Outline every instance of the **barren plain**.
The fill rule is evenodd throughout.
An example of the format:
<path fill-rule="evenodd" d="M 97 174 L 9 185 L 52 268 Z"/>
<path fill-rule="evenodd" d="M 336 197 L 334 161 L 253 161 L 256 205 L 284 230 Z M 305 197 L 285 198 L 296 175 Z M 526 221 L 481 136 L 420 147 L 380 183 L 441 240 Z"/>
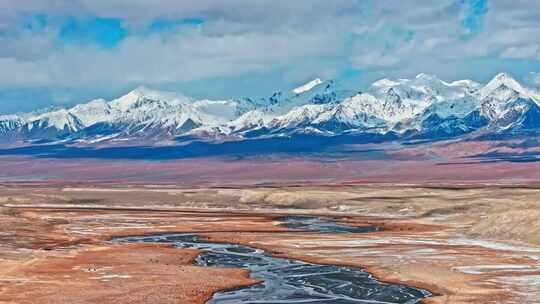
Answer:
<path fill-rule="evenodd" d="M 436 295 L 425 299 L 424 303 L 540 303 L 540 188 L 527 186 L 478 185 L 470 186 L 433 186 L 369 184 L 361 185 L 285 185 L 210 187 L 184 187 L 169 185 L 150 185 L 5 183 L 0 186 L 0 303 L 205 303 L 215 292 L 257 283 L 246 270 L 192 266 L 197 250 L 176 248 L 155 244 L 127 244 L 110 241 L 115 236 L 143 235 L 170 232 L 194 232 L 209 240 L 242 244 L 266 250 L 273 255 L 326 264 L 358 266 L 382 281 L 400 283 L 428 290 Z M 280 226 L 277 217 L 290 214 L 329 217 L 352 226 L 374 225 L 383 228 L 376 232 L 343 234 L 317 234 Z"/>

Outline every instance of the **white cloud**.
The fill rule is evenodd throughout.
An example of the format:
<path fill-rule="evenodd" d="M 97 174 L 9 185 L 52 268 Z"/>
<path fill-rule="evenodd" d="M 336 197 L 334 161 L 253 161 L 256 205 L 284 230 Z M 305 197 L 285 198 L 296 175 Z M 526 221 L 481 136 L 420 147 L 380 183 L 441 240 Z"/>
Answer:
<path fill-rule="evenodd" d="M 0 83 L 8 87 L 11 85 L 27 87 L 38 86 L 49 83 L 49 75 L 37 64 L 33 62 L 19 61 L 12 58 L 0 58 Z"/>
<path fill-rule="evenodd" d="M 539 53 L 540 47 L 537 45 L 529 45 L 525 46 L 516 46 L 510 47 L 504 50 L 501 54 L 501 58 L 517 59 L 540 58 L 540 51 Z"/>
<path fill-rule="evenodd" d="M 361 69 L 376 67 L 388 67 L 397 64 L 400 60 L 399 56 L 394 56 L 390 55 L 374 53 L 367 53 L 363 54 L 353 57 L 351 60 L 353 67 Z"/>
<path fill-rule="evenodd" d="M 431 1 L 355 0 L 268 1 L 264 0 L 196 1 L 161 0 L 158 4 L 150 0 L 79 0 L 65 1 L 43 0 L 2 0 L 0 4 L 0 32 L 9 33 L 0 37 L 0 88 L 30 87 L 34 86 L 123 87 L 133 84 L 157 84 L 193 81 L 218 77 L 230 77 L 279 71 L 284 78 L 299 80 L 323 74 L 329 77 L 339 73 L 339 69 L 352 67 L 374 75 L 382 71 L 405 74 L 410 73 L 427 72 L 455 77 L 468 77 L 457 73 L 479 75 L 484 72 L 469 63 L 477 59 L 518 58 L 524 60 L 539 60 L 538 38 L 540 34 L 540 3 L 522 0 L 491 0 L 481 28 L 477 33 L 464 28 L 463 21 L 471 11 L 462 7 L 454 0 Z M 57 37 L 60 20 L 66 16 L 79 17 L 97 16 L 122 19 L 131 35 L 112 50 L 86 44 L 59 45 Z M 199 18 L 205 21 L 201 27 L 183 29 L 166 35 L 149 35 L 144 31 L 153 20 L 177 20 L 185 18 Z M 47 14 L 53 20 L 43 32 L 35 33 L 20 28 L 25 19 L 36 14 Z"/>
<path fill-rule="evenodd" d="M 87 45 L 73 45 L 67 46 L 48 56 L 34 61 L 21 61 L 11 58 L 0 59 L 0 85 L 7 87 L 41 84 L 47 86 L 61 83 L 66 86 L 83 86 L 87 84 L 129 84 L 143 83 L 154 84 L 203 79 L 208 77 L 231 76 L 247 73 L 266 71 L 287 65 L 294 65 L 296 60 L 300 61 L 307 57 L 336 56 L 340 51 L 339 42 L 335 36 L 312 33 L 248 33 L 237 35 L 215 36 L 207 36 L 196 30 L 187 30 L 164 39 L 160 35 L 131 37 L 123 41 L 114 50 L 106 50 Z M 328 48 L 329 44 L 337 47 Z"/>

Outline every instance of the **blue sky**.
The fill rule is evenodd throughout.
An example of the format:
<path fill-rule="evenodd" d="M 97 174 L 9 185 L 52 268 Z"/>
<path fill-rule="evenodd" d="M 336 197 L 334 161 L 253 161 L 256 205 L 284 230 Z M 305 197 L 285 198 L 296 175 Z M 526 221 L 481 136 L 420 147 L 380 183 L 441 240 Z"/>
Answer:
<path fill-rule="evenodd" d="M 413 0 L 300 0 L 296 1 L 232 0 L 227 1 L 207 0 L 163 0 L 158 3 L 150 0 L 78 0 L 66 1 L 44 0 L 2 0 L 0 4 L 0 84 L 0 114 L 24 111 L 50 106 L 68 106 L 98 97 L 113 98 L 139 85 L 160 89 L 181 91 L 187 95 L 210 98 L 247 96 L 252 97 L 265 96 L 277 89 L 289 89 L 316 77 L 339 80 L 349 87 L 363 89 L 372 81 L 385 77 L 411 77 L 421 72 L 434 74 L 445 80 L 468 78 L 485 82 L 502 70 L 533 86 L 540 86 L 540 16 L 540 2 L 532 0 L 441 0 L 435 1 Z"/>

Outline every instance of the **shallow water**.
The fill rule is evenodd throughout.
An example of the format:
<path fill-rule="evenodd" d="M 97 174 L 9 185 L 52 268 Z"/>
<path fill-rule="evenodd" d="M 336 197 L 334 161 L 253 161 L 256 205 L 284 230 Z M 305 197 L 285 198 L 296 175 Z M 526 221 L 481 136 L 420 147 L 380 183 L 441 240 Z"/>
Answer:
<path fill-rule="evenodd" d="M 358 268 L 332 265 L 323 265 L 282 258 L 273 257 L 260 250 L 237 244 L 215 243 L 200 240 L 198 236 L 193 234 L 162 234 L 164 235 L 120 238 L 119 241 L 134 241 L 172 243 L 181 248 L 196 248 L 203 251 L 196 260 L 195 264 L 201 266 L 210 266 L 234 268 L 245 268 L 250 270 L 251 277 L 263 280 L 263 283 L 239 289 L 217 293 L 207 303 L 233 304 L 264 303 L 332 303 L 336 304 L 355 303 L 420 303 L 420 299 L 430 296 L 429 292 L 401 285 L 383 283 L 376 280 L 369 274 Z M 333 221 L 314 217 L 285 217 L 279 218 L 285 226 L 291 225 L 308 231 L 326 233 L 349 233 L 373 231 L 374 227 L 369 230 L 355 230 L 359 228 L 367 229 L 371 227 L 348 227 Z"/>
<path fill-rule="evenodd" d="M 283 223 L 279 225 L 288 228 L 300 229 L 305 231 L 321 233 L 360 233 L 380 231 L 380 228 L 375 226 L 361 226 L 363 227 L 348 226 L 331 219 L 324 218 L 313 216 L 281 216 L 274 219 Z"/>

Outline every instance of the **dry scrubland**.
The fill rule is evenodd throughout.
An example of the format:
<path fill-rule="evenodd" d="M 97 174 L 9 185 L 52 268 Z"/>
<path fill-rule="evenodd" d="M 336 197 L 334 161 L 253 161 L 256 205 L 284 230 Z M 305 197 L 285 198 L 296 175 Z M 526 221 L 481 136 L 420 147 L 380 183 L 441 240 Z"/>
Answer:
<path fill-rule="evenodd" d="M 0 270 L 0 303 L 70 303 L 98 303 L 106 299 L 119 299 L 120 303 L 140 303 L 153 299 L 163 303 L 202 302 L 218 290 L 253 283 L 243 271 L 201 268 L 189 265 L 196 254 L 193 250 L 181 250 L 158 246 L 144 246 L 125 249 L 125 245 L 107 243 L 112 236 L 165 232 L 195 231 L 210 239 L 242 243 L 266 249 L 275 254 L 311 261 L 361 266 L 383 280 L 399 282 L 426 288 L 440 295 L 425 302 L 450 303 L 531 303 L 540 298 L 540 268 L 540 189 L 533 187 L 480 186 L 476 187 L 432 187 L 371 185 L 353 186 L 340 185 L 208 188 L 185 188 L 146 185 L 130 186 L 97 185 L 91 186 L 24 185 L 4 184 L 0 189 Z M 353 225 L 375 224 L 383 227 L 384 231 L 359 235 L 321 235 L 293 232 L 278 226 L 272 217 L 284 213 L 304 213 L 334 216 Z M 63 297 L 57 296 L 59 290 L 63 291 Z M 143 291 L 130 293 L 135 288 Z M 173 280 L 157 279 L 177 277 Z"/>

